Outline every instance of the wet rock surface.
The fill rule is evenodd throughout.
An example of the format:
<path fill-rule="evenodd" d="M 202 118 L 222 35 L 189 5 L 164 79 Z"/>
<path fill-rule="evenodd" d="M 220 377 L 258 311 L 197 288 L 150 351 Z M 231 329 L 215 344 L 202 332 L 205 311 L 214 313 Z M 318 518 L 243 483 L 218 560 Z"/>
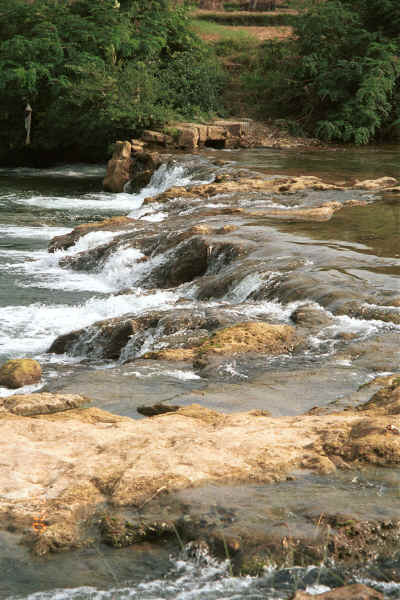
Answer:
<path fill-rule="evenodd" d="M 398 275 L 395 181 L 368 172 L 356 178 L 324 172 L 301 175 L 298 166 L 281 174 L 270 152 L 271 167 L 256 162 L 256 152 L 241 170 L 234 165 L 237 154 L 215 150 L 207 156 L 164 157 L 146 189 L 134 194 L 80 196 L 94 214 L 86 213 L 85 219 L 97 218 L 53 239 L 48 256 L 38 252 L 27 258 L 24 272 L 43 270 L 42 279 L 32 293 L 32 301 L 41 301 L 44 286 L 53 286 L 54 316 L 43 337 L 43 386 L 38 394 L 21 393 L 0 399 L 0 422 L 4 447 L 4 471 L 0 471 L 0 535 L 12 535 L 40 555 L 71 549 L 115 548 L 115 552 L 139 553 L 145 548 L 186 546 L 188 552 L 201 553 L 203 547 L 223 560 L 229 555 L 234 573 L 259 575 L 268 590 L 266 565 L 278 564 L 277 584 L 283 598 L 321 582 L 331 588 L 354 582 L 349 573 L 361 572 L 375 580 L 384 577 L 372 571 L 374 565 L 395 582 L 400 517 L 397 498 L 400 428 L 399 417 Z M 30 331 L 42 331 L 42 315 L 32 307 Z M 144 152 L 142 143 L 131 144 L 131 157 Z M 300 566 L 324 563 L 332 572 Z M 115 202 L 116 208 L 102 215 L 106 203 Z M 67 323 L 60 327 L 57 319 L 67 313 Z M 218 143 L 221 130 L 211 131 Z M 20 278 L 21 290 L 30 281 Z M 131 211 L 122 218 L 114 214 Z"/>
<path fill-rule="evenodd" d="M 259 411 L 228 415 L 193 405 L 137 422 L 95 408 L 77 409 L 85 400 L 78 397 L 43 394 L 15 397 L 3 403 L 0 423 L 2 444 L 14 450 L 7 453 L 0 480 L 3 492 L 0 507 L 0 520 L 3 527 L 11 526 L 21 533 L 31 526 L 27 540 L 39 554 L 89 543 L 86 531 L 105 502 L 109 508 L 102 522 L 107 541 L 119 546 L 162 535 L 171 535 L 175 526 L 185 540 L 205 538 L 218 547 L 218 530 L 223 522 L 230 527 L 235 523 L 234 515 L 223 509 L 216 521 L 196 517 L 196 510 L 189 519 L 180 499 L 175 508 L 161 511 L 170 518 L 151 519 L 152 511 L 160 511 L 159 496 L 165 499 L 171 508 L 174 491 L 211 482 L 270 483 L 296 479 L 295 472 L 310 471 L 325 475 L 372 465 L 393 466 L 400 462 L 399 388 L 394 381 L 359 410 L 327 415 L 272 418 Z M 267 554 L 284 563 L 290 553 L 312 562 L 328 554 L 338 560 L 355 562 L 386 554 L 397 544 L 400 518 L 379 518 L 355 511 L 345 514 L 326 511 L 322 515 L 316 506 L 301 511 L 309 530 L 288 537 L 286 527 L 262 534 L 235 528 L 226 530 L 227 540 L 239 536 L 236 552 L 259 553 L 262 546 Z M 120 520 L 117 511 L 133 506 L 142 511 L 146 508 L 146 517 L 129 525 Z M 45 515 L 43 526 L 36 531 L 33 525 L 38 514 Z M 86 513 L 84 521 L 77 515 Z"/>

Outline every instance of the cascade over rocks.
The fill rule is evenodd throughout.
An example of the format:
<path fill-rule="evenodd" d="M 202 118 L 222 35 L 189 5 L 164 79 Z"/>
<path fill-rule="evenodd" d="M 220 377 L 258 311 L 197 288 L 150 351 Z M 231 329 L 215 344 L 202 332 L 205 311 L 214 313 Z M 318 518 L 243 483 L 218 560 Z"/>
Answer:
<path fill-rule="evenodd" d="M 260 322 L 241 322 L 240 315 L 235 316 L 221 309 L 206 309 L 200 312 L 192 309 L 179 308 L 169 312 L 161 311 L 154 311 L 138 317 L 133 315 L 99 321 L 85 328 L 58 337 L 48 350 L 57 354 L 87 355 L 93 358 L 132 360 L 139 357 L 148 359 L 169 360 L 194 360 L 197 367 L 204 367 L 212 356 L 229 356 L 248 353 L 269 354 L 279 354 L 292 351 L 300 342 L 300 338 L 295 332 L 294 328 L 288 325 L 277 325 Z M 148 344 L 149 333 L 153 338 L 153 350 L 142 351 Z M 237 324 L 231 325 L 236 318 Z"/>
<path fill-rule="evenodd" d="M 211 229 L 205 229 L 199 226 L 195 226 L 179 231 L 171 231 L 166 235 L 165 231 L 158 229 L 154 224 L 136 225 L 135 230 L 126 232 L 106 243 L 70 256 L 63 257 L 59 262 L 60 266 L 80 271 L 100 270 L 107 260 L 120 248 L 134 248 L 140 250 L 147 257 L 155 258 L 160 256 L 161 260 L 141 275 L 141 284 L 147 287 L 154 287 L 165 288 L 177 286 L 201 276 L 208 272 L 217 272 L 237 258 L 246 254 L 252 246 L 251 241 L 241 242 L 235 239 L 220 238 L 220 236 L 235 231 L 235 228 L 218 227 Z M 199 234 L 203 232 L 211 234 L 207 237 Z M 131 229 L 129 222 L 127 227 Z"/>
<path fill-rule="evenodd" d="M 280 354 L 290 352 L 300 344 L 300 338 L 295 332 L 294 328 L 288 325 L 277 325 L 260 322 L 240 322 L 240 316 L 236 316 L 237 324 L 232 326 L 232 319 L 236 318 L 222 309 L 206 309 L 202 311 L 196 311 L 180 308 L 170 312 L 154 311 L 138 317 L 127 315 L 98 322 L 85 328 L 58 337 L 48 350 L 57 354 L 66 353 L 74 355 L 86 354 L 92 358 L 132 360 L 139 357 L 147 359 L 168 360 L 192 360 L 196 368 L 204 368 L 214 356 L 224 357 L 248 353 L 267 354 Z M 151 333 L 153 350 L 142 351 L 148 346 L 148 338 Z"/>
<path fill-rule="evenodd" d="M 12 527 L 16 533 L 29 532 L 24 539 L 39 554 L 91 543 L 94 525 L 99 522 L 98 511 L 107 504 L 109 518 L 117 517 L 120 509 L 149 506 L 155 498 L 164 496 L 170 506 L 174 491 L 213 482 L 270 483 L 282 481 L 304 470 L 320 473 L 335 473 L 337 468 L 360 469 L 369 464 L 387 466 L 400 464 L 400 397 L 398 384 L 393 380 L 391 385 L 376 395 L 360 410 L 349 410 L 327 415 L 303 415 L 292 417 L 268 417 L 261 410 L 229 415 L 194 405 L 139 421 L 111 414 L 96 408 L 74 408 L 85 401 L 81 397 L 44 394 L 25 395 L 2 401 L 0 416 L 0 450 L 3 458 L 0 474 L 0 528 Z M 312 564 L 323 558 L 331 557 L 338 561 L 351 562 L 390 552 L 400 533 L 400 524 L 394 520 L 367 521 L 338 514 L 313 515 L 311 506 L 309 517 L 314 528 L 293 546 L 285 528 L 242 537 L 236 546 L 246 557 L 247 549 L 268 548 L 269 560 L 285 561 L 289 556 L 301 556 Z M 211 540 L 218 532 L 212 526 L 207 532 L 195 516 L 175 523 L 185 539 L 195 539 L 204 532 Z M 133 527 L 130 542 L 154 536 L 154 528 L 142 513 L 141 520 L 144 528 L 141 533 Z M 41 514 L 47 515 L 42 529 L 36 531 L 32 525 Z M 157 508 L 158 524 L 164 518 Z M 120 539 L 114 530 L 116 546 Z"/>
<path fill-rule="evenodd" d="M 75 244 L 80 238 L 89 233 L 101 231 L 120 231 L 129 230 L 135 226 L 135 220 L 125 216 L 118 216 L 105 219 L 106 220 L 82 224 L 77 226 L 70 232 L 64 235 L 53 237 L 49 244 L 48 250 L 51 254 L 58 250 L 66 250 Z"/>
<path fill-rule="evenodd" d="M 130 182 L 130 187 L 132 191 L 137 191 L 148 185 L 153 174 L 164 161 L 157 152 L 150 152 L 145 150 L 133 140 L 134 144 L 128 141 L 117 141 L 115 144 L 113 155 L 108 163 L 106 176 L 103 181 L 103 186 L 105 191 L 117 193 L 123 192 L 127 183 Z"/>
<path fill-rule="evenodd" d="M 129 186 L 131 191 L 138 191 L 148 185 L 154 172 L 163 164 L 162 157 L 156 152 L 141 151 L 135 153 L 132 159 L 129 170 L 130 184 Z"/>

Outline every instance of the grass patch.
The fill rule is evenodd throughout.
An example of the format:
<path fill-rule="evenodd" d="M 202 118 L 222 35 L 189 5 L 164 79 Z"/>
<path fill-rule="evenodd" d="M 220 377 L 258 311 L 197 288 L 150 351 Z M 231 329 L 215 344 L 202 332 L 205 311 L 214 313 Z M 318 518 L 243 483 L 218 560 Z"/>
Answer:
<path fill-rule="evenodd" d="M 230 51 L 242 51 L 258 44 L 257 38 L 252 34 L 242 30 L 219 24 L 198 17 L 192 20 L 192 28 L 199 36 L 208 41 L 216 43 L 216 45 L 223 47 L 230 48 Z M 223 55 L 225 52 L 217 52 L 217 54 Z"/>
<path fill-rule="evenodd" d="M 298 18 L 298 15 L 290 13 L 245 13 L 235 12 L 217 13 L 207 12 L 207 14 L 196 14 L 196 20 L 211 22 L 219 25 L 232 26 L 293 26 Z"/>

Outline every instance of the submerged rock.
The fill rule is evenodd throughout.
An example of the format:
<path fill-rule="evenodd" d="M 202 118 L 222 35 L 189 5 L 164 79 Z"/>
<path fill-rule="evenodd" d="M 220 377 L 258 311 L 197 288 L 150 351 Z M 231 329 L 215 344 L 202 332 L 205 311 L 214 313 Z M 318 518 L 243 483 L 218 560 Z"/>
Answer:
<path fill-rule="evenodd" d="M 42 374 L 42 370 L 40 365 L 37 361 L 30 359 L 13 359 L 4 363 L 0 369 L 0 385 L 11 389 L 15 389 L 40 382 Z"/>
<path fill-rule="evenodd" d="M 315 304 L 304 304 L 296 309 L 290 316 L 290 317 L 295 323 L 304 327 L 315 327 L 326 326 L 332 323 L 332 317 L 321 307 Z"/>

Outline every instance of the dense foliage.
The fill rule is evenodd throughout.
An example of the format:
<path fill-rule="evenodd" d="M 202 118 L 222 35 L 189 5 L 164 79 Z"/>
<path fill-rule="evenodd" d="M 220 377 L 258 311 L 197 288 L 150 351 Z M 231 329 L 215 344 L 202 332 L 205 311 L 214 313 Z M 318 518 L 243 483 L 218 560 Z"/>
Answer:
<path fill-rule="evenodd" d="M 74 156 L 82 158 L 104 157 L 107 146 L 117 138 L 132 137 L 144 128 L 162 124 L 171 118 L 187 117 L 216 109 L 221 76 L 215 59 L 190 30 L 188 18 L 183 7 L 170 7 L 169 0 L 72 0 L 0 0 L 0 159 L 24 148 L 25 141 L 24 110 L 27 101 L 32 107 L 32 138 L 30 152 L 48 152 L 59 158 Z"/>
<path fill-rule="evenodd" d="M 381 136 L 393 133 L 400 120 L 400 2 L 396 0 L 328 0 L 324 2 L 309 0 L 306 9 L 295 25 L 295 39 L 285 43 L 271 43 L 265 47 L 262 64 L 252 82 L 263 96 L 265 109 L 270 115 L 291 118 L 306 131 L 326 140 L 334 140 L 364 144 Z"/>

